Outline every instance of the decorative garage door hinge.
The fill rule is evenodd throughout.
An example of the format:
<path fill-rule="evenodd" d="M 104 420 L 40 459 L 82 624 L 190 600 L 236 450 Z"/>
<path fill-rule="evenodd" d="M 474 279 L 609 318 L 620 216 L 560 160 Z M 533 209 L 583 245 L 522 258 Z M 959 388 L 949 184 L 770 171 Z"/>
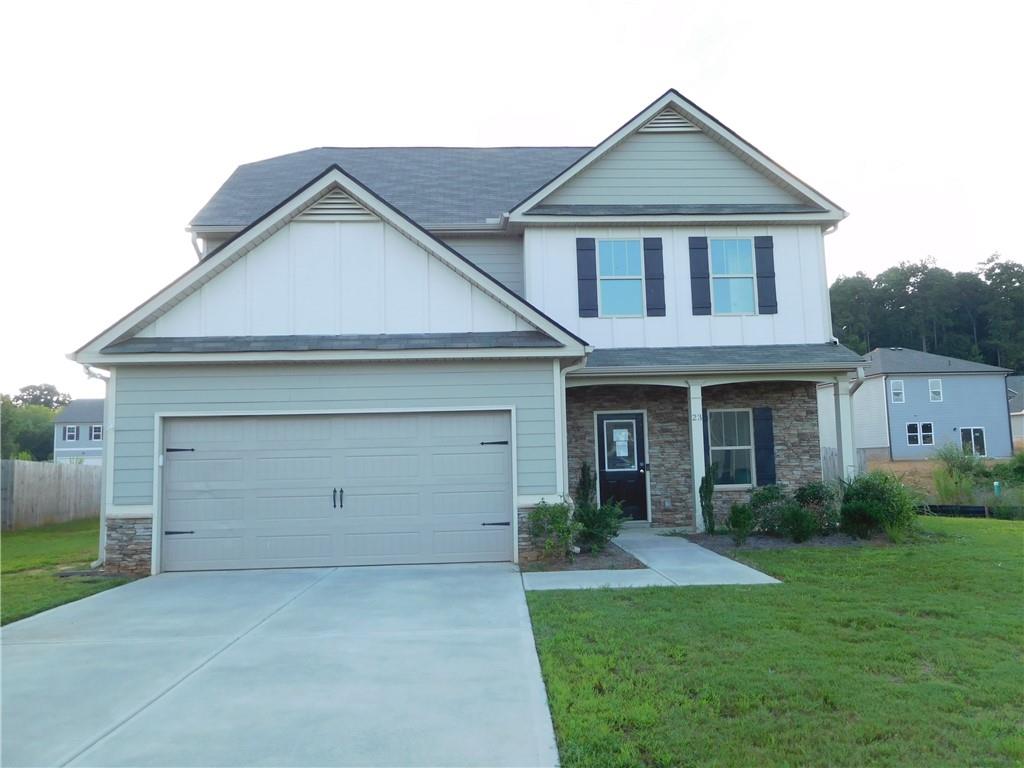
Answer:
<path fill-rule="evenodd" d="M 196 448 L 166 448 L 165 451 L 166 453 L 177 452 L 194 452 Z"/>
<path fill-rule="evenodd" d="M 510 441 L 506 440 L 502 440 L 498 441 L 481 441 L 479 445 L 508 445 Z"/>
<path fill-rule="evenodd" d="M 510 526 L 510 522 L 507 521 L 503 522 L 485 522 L 480 525 L 484 526 Z"/>

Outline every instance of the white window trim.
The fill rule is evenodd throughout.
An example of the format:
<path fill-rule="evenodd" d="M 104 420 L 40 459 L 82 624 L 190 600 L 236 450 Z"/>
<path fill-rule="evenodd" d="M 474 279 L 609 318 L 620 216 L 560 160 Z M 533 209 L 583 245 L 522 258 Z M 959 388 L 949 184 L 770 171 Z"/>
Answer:
<path fill-rule="evenodd" d="M 597 238 L 595 250 L 596 262 L 598 305 L 598 317 L 610 319 L 623 318 L 643 318 L 647 316 L 646 297 L 646 286 L 645 263 L 642 238 Z M 600 261 L 600 243 L 605 242 L 615 242 L 618 241 L 638 241 L 640 245 L 640 276 L 602 276 Z M 630 280 L 634 281 L 639 279 L 641 284 L 641 314 L 606 314 L 603 308 L 601 283 L 606 280 Z"/>
<path fill-rule="evenodd" d="M 759 299 L 758 294 L 756 267 L 756 251 L 753 237 L 745 238 L 738 237 L 734 238 L 708 238 L 708 263 L 711 305 L 712 316 L 733 317 L 745 317 L 758 316 Z M 715 241 L 750 241 L 751 248 L 753 273 L 749 274 L 733 274 L 716 276 L 713 268 L 711 243 Z M 753 288 L 753 312 L 720 312 L 716 310 L 714 295 L 714 281 L 718 279 L 743 278 L 752 278 Z"/>
<path fill-rule="evenodd" d="M 97 442 L 102 441 L 102 435 L 103 425 L 91 425 L 89 432 L 89 442 Z"/>
<path fill-rule="evenodd" d="M 637 472 L 639 469 L 638 438 L 635 419 L 606 419 L 603 424 L 605 435 L 602 435 L 602 444 L 604 448 L 603 465 L 605 473 L 628 472 Z M 609 425 L 614 425 L 616 424 L 626 424 L 630 425 L 633 435 L 634 445 L 634 457 L 633 466 L 628 468 L 621 468 L 613 469 L 608 466 L 607 444 L 607 440 L 606 436 Z"/>
<path fill-rule="evenodd" d="M 63 430 L 63 442 L 78 442 L 80 435 L 80 431 L 78 425 L 64 425 Z M 74 433 L 74 437 L 69 437 L 72 432 Z"/>
<path fill-rule="evenodd" d="M 751 482 L 746 484 L 714 484 L 715 489 L 730 490 L 747 490 L 755 487 L 757 475 L 756 462 L 756 454 L 754 443 L 753 408 L 720 408 L 707 410 L 708 419 L 707 430 L 709 465 L 714 463 L 712 454 L 714 450 L 741 450 L 746 449 L 750 450 L 751 466 Z M 748 416 L 750 432 L 750 446 L 712 446 L 711 441 L 711 413 L 733 413 L 735 412 L 746 412 Z"/>
<path fill-rule="evenodd" d="M 889 383 L 890 395 L 890 402 L 894 404 L 904 404 L 906 400 L 905 395 L 905 389 L 904 380 L 900 379 L 891 379 Z M 896 389 L 895 385 L 899 383 L 899 400 L 896 399 Z"/>
<path fill-rule="evenodd" d="M 922 447 L 927 447 L 929 446 L 934 447 L 935 443 L 935 439 L 934 422 L 919 422 L 919 434 Z M 923 428 L 927 424 L 930 428 L 929 435 L 932 441 L 927 444 L 924 440 L 925 433 Z"/>
<path fill-rule="evenodd" d="M 958 427 L 959 433 L 959 444 L 962 450 L 963 441 L 962 438 L 962 432 L 965 430 L 971 430 L 972 455 L 983 458 L 987 458 L 987 449 L 988 445 L 986 429 L 981 426 L 975 426 L 971 427 Z M 981 430 L 985 451 L 984 453 L 979 453 L 973 452 L 974 447 L 973 434 L 974 430 Z"/>
<path fill-rule="evenodd" d="M 921 447 L 934 447 L 934 422 L 905 422 L 905 438 L 907 446 L 916 448 Z M 914 443 L 910 442 L 910 431 L 909 429 L 912 425 L 917 427 L 917 434 L 918 442 Z M 924 443 L 924 434 L 923 426 L 927 424 L 932 429 L 929 433 L 931 439 L 931 443 Z"/>
<path fill-rule="evenodd" d="M 928 379 L 929 402 L 943 402 L 943 392 L 942 379 Z M 936 390 L 938 394 L 937 399 L 933 396 Z M 934 382 L 938 386 L 933 386 Z"/>

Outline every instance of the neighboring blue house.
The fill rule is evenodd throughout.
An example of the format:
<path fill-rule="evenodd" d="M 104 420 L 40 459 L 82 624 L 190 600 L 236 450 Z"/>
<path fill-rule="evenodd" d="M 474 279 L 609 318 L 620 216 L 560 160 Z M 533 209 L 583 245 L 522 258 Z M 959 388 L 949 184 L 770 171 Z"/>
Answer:
<path fill-rule="evenodd" d="M 1007 369 L 903 348 L 877 348 L 867 354 L 863 379 L 852 387 L 854 442 L 863 460 L 877 459 L 910 460 L 929 458 L 941 445 L 952 443 L 975 455 L 996 458 L 1010 457 L 1013 453 L 1007 405 Z"/>
<path fill-rule="evenodd" d="M 103 429 L 104 399 L 78 399 L 72 401 L 58 413 L 54 420 L 54 440 L 53 459 L 54 463 L 76 463 L 92 465 L 101 465 L 103 460 Z"/>

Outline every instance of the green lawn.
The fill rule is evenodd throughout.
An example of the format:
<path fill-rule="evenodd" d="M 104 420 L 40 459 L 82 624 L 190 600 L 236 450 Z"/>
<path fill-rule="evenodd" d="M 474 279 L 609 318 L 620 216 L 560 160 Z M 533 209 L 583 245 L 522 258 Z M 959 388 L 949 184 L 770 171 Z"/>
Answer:
<path fill-rule="evenodd" d="M 709 587 L 527 593 L 563 766 L 959 766 L 1022 765 L 1024 751 L 1024 522 L 927 518 L 921 523 L 926 535 L 917 543 L 880 547 L 744 552 L 741 559 L 785 581 L 781 586 Z"/>
<path fill-rule="evenodd" d="M 68 523 L 4 533 L 0 537 L 0 624 L 5 624 L 124 583 L 127 579 L 80 577 L 61 578 L 55 575 L 58 570 L 87 567 L 97 557 L 99 528 L 98 520 L 82 520 Z"/>

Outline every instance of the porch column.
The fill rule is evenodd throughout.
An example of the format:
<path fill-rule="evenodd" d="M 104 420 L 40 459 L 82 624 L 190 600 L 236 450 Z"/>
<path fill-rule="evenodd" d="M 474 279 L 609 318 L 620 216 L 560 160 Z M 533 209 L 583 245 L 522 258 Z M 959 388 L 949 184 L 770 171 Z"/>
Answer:
<path fill-rule="evenodd" d="M 835 415 L 836 423 L 837 447 L 839 452 L 840 474 L 843 479 L 850 480 L 857 474 L 858 464 L 856 457 L 853 439 L 851 402 L 850 397 L 850 382 L 848 378 L 842 377 L 837 379 L 834 388 Z"/>
<path fill-rule="evenodd" d="M 703 533 L 704 527 L 699 494 L 700 485 L 706 471 L 704 449 L 704 434 L 702 396 L 702 388 L 700 384 L 690 382 L 688 390 L 690 437 L 692 471 L 694 518 L 695 530 Z"/>

